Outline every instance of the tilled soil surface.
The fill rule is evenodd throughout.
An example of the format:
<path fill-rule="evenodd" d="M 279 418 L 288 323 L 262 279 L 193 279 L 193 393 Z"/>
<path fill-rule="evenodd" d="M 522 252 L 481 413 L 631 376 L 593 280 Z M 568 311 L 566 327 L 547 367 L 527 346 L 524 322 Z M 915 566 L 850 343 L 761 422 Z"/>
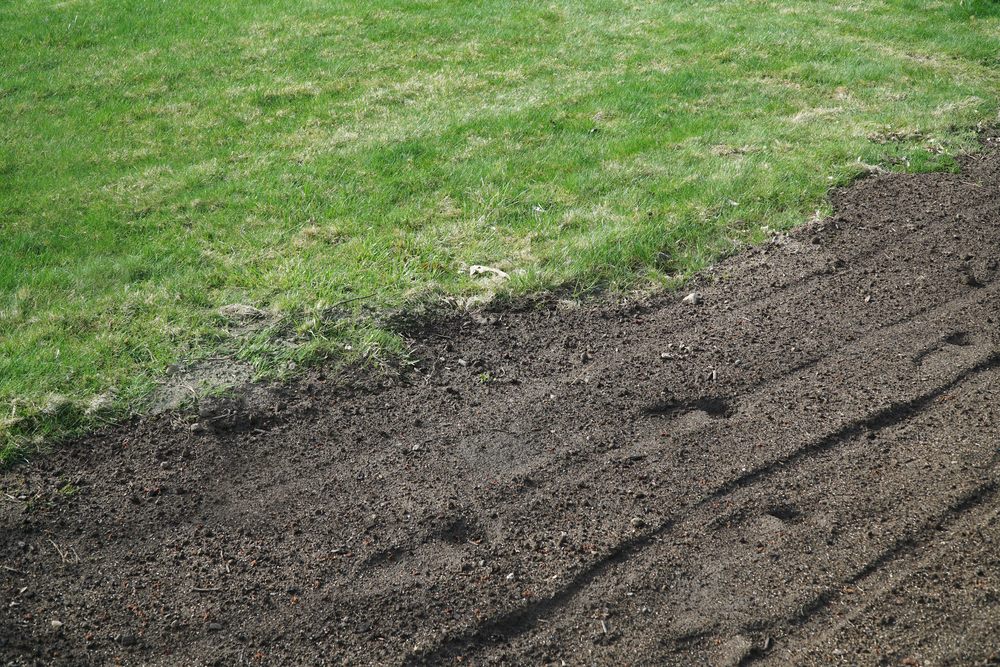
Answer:
<path fill-rule="evenodd" d="M 423 325 L 412 333 L 417 366 L 399 375 L 325 378 L 321 372 L 285 388 L 250 387 L 239 398 L 204 402 L 198 415 L 166 414 L 116 427 L 0 475 L 0 660 L 12 664 L 747 664 L 996 664 L 1000 659 L 1000 281 L 1000 143 L 987 138 L 983 154 L 963 159 L 961 175 L 874 176 L 833 194 L 835 216 L 722 263 L 695 285 L 704 302 L 684 305 L 677 294 L 642 302 L 488 312 Z"/>

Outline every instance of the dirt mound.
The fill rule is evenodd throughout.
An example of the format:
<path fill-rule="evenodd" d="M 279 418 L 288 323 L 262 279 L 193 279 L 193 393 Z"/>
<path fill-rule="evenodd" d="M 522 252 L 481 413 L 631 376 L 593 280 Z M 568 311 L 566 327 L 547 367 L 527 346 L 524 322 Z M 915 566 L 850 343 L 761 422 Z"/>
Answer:
<path fill-rule="evenodd" d="M 742 663 L 971 664 L 1000 660 L 1000 436 L 1000 345 L 997 264 L 1000 252 L 1000 152 L 989 142 L 983 154 L 964 160 L 962 174 L 872 177 L 834 194 L 835 216 L 720 264 L 697 285 L 703 302 L 683 305 L 678 294 L 648 302 L 487 314 L 435 324 L 414 337 L 420 365 L 400 377 L 327 380 L 320 372 L 261 401 L 223 400 L 191 416 L 164 413 L 96 435 L 1 477 L 0 657 L 10 664 L 443 664 L 738 664 Z"/>

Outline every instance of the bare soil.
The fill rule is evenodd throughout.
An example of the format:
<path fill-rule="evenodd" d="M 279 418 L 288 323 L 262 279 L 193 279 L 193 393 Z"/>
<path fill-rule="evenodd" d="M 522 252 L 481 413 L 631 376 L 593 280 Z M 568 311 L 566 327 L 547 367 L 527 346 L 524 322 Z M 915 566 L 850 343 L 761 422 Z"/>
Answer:
<path fill-rule="evenodd" d="M 204 401 L 197 414 L 167 412 L 109 429 L 0 475 L 0 661 L 9 664 L 714 664 L 1000 664 L 1000 282 L 1000 142 L 988 136 L 982 154 L 962 159 L 961 174 L 872 176 L 833 194 L 834 216 L 723 262 L 697 281 L 701 304 L 680 304 L 680 294 L 567 307 L 557 303 L 418 323 L 409 328 L 418 365 L 395 374 L 310 375 L 290 387 L 252 387 L 232 398 Z"/>

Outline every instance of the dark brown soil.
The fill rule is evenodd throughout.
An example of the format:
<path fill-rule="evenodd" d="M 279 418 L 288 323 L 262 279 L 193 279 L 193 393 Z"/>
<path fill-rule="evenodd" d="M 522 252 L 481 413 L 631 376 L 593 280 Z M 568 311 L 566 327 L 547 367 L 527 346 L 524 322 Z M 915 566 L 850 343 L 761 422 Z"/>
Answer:
<path fill-rule="evenodd" d="M 486 313 L 436 322 L 412 334 L 418 366 L 396 376 L 310 377 L 289 388 L 252 387 L 238 398 L 204 403 L 198 415 L 164 413 L 98 434 L 0 475 L 0 661 L 12 664 L 682 664 L 995 664 L 1000 661 L 1000 281 L 1000 150 L 989 139 L 982 155 L 962 160 L 962 174 L 873 177 L 834 194 L 834 217 L 722 263 L 696 284 L 704 303 L 686 306 L 676 294 L 650 300 Z"/>

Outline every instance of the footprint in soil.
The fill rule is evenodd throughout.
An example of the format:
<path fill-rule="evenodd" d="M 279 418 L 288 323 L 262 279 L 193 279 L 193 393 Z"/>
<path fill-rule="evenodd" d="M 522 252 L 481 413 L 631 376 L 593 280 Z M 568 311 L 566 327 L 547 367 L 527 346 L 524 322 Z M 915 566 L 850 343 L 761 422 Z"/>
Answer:
<path fill-rule="evenodd" d="M 463 544 L 475 538 L 482 533 L 476 521 L 468 517 L 459 516 L 450 518 L 442 527 L 432 532 L 427 541 L 437 539 L 454 544 Z"/>
<path fill-rule="evenodd" d="M 971 336 L 966 332 L 962 331 L 958 331 L 947 335 L 943 340 L 947 345 L 964 346 L 968 346 L 972 344 Z"/>
<path fill-rule="evenodd" d="M 964 331 L 954 331 L 944 336 L 938 341 L 928 346 L 916 354 L 913 358 L 913 363 L 917 365 L 922 365 L 926 359 L 937 353 L 947 350 L 949 346 L 954 347 L 966 347 L 976 344 L 973 336 Z"/>
<path fill-rule="evenodd" d="M 442 542 L 453 545 L 464 545 L 469 542 L 475 543 L 482 538 L 483 533 L 479 525 L 474 519 L 464 516 L 446 517 L 441 525 L 431 527 L 417 545 L 397 545 L 374 552 L 363 561 L 361 567 L 365 569 L 371 569 L 387 566 L 395 565 L 414 555 L 424 546 Z"/>
<path fill-rule="evenodd" d="M 789 504 L 781 504 L 771 507 L 765 514 L 775 517 L 785 523 L 797 523 L 801 516 L 801 512 L 795 507 Z"/>
<path fill-rule="evenodd" d="M 377 568 L 386 564 L 393 564 L 397 563 L 405 557 L 410 551 L 402 547 L 393 547 L 391 548 L 375 552 L 367 558 L 361 564 L 361 569 L 370 569 Z"/>
<path fill-rule="evenodd" d="M 714 419 L 722 419 L 731 417 L 735 411 L 727 400 L 719 397 L 705 397 L 696 399 L 683 401 L 674 399 L 658 402 L 648 407 L 644 411 L 645 416 L 673 417 L 693 412 L 702 412 Z"/>

